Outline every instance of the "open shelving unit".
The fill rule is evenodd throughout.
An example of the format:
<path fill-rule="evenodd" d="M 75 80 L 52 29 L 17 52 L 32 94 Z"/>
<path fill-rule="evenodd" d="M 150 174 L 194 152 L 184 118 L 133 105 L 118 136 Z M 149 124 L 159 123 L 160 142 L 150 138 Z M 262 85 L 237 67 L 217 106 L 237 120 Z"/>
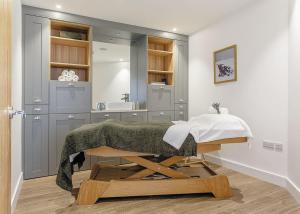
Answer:
<path fill-rule="evenodd" d="M 174 84 L 174 80 L 173 75 L 174 77 L 173 55 L 174 44 L 173 40 L 169 39 L 162 38 L 156 37 L 148 37 L 148 84 L 150 84 L 154 82 L 165 82 L 167 86 L 168 85 L 172 85 Z"/>
<path fill-rule="evenodd" d="M 50 80 L 58 80 L 58 78 L 64 69 L 76 71 L 75 72 L 78 76 L 80 81 L 89 81 L 90 74 L 90 52 L 91 48 L 90 37 L 90 26 L 79 24 L 54 20 L 51 20 L 51 35 L 50 40 L 51 44 L 50 75 Z"/>

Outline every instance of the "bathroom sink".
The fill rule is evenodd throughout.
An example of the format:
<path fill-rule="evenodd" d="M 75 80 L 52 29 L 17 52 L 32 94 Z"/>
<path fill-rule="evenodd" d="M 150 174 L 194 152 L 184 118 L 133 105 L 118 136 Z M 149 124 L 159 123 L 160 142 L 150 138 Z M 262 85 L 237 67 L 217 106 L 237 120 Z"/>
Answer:
<path fill-rule="evenodd" d="M 133 110 L 133 102 L 107 102 L 106 105 L 106 110 Z"/>

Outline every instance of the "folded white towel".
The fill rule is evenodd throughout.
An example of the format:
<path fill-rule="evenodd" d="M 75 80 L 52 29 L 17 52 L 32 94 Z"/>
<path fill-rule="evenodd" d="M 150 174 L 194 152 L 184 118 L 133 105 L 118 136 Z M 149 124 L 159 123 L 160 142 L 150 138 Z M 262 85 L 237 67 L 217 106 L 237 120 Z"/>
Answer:
<path fill-rule="evenodd" d="M 174 126 L 169 127 L 164 136 L 163 140 L 177 149 L 181 147 L 189 133 L 193 136 L 196 143 L 200 143 L 207 142 L 229 138 L 244 137 L 252 138 L 252 133 L 249 127 L 243 120 L 238 117 L 232 115 L 226 114 L 204 114 L 199 116 L 191 118 L 191 120 L 187 121 L 176 121 Z"/>

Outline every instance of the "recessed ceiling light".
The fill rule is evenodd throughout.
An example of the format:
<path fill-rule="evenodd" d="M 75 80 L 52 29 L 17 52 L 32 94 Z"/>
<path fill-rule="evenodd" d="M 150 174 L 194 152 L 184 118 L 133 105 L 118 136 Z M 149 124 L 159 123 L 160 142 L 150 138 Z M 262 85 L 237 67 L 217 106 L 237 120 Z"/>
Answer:
<path fill-rule="evenodd" d="M 173 28 L 172 31 L 175 32 L 177 31 L 177 28 Z"/>
<path fill-rule="evenodd" d="M 63 7 L 61 5 L 57 4 L 56 7 L 57 9 L 61 9 Z"/>
<path fill-rule="evenodd" d="M 123 62 L 125 60 L 122 58 L 120 58 L 120 62 Z"/>

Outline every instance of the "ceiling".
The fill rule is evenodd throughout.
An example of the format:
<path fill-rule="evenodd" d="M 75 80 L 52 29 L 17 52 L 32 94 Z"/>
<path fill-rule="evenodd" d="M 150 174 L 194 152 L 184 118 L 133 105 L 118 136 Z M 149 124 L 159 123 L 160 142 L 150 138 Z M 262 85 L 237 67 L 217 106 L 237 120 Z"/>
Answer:
<path fill-rule="evenodd" d="M 22 0 L 23 4 L 38 7 L 66 12 L 86 16 L 112 21 L 139 26 L 151 28 L 165 31 L 172 32 L 173 28 L 177 28 L 177 33 L 189 35 L 237 11 L 251 3 L 258 0 L 87 0 L 35 0 Z M 56 9 L 56 4 L 61 5 L 61 9 Z"/>
<path fill-rule="evenodd" d="M 128 62 L 130 59 L 130 46 L 128 45 L 113 44 L 111 43 L 97 42 L 93 41 L 93 63 L 114 62 Z"/>

